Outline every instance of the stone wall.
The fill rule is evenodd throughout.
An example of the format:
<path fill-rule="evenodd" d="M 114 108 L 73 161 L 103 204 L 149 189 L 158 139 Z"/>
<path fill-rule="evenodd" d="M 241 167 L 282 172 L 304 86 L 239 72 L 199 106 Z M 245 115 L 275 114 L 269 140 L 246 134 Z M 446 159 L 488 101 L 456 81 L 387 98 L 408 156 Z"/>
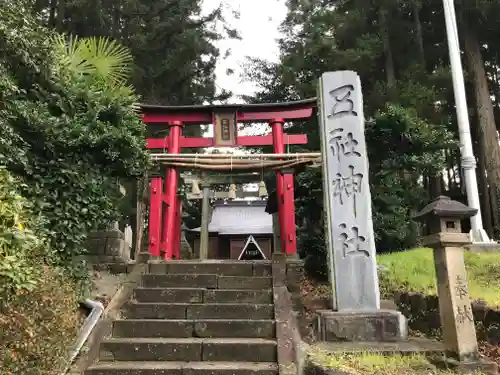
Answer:
<path fill-rule="evenodd" d="M 401 293 L 395 297 L 395 301 L 401 311 L 408 319 L 409 328 L 431 335 L 441 335 L 441 326 L 439 312 L 438 296 L 427 296 L 422 293 L 409 293 Z M 478 339 L 496 345 L 500 345 L 500 309 L 488 307 L 484 302 L 476 301 L 471 304 L 476 327 Z"/>
<path fill-rule="evenodd" d="M 121 231 L 117 229 L 109 229 L 109 230 L 90 233 L 86 243 L 87 254 L 86 257 L 90 264 L 128 263 L 130 261 L 131 251 L 131 247 L 125 239 L 125 234 Z"/>

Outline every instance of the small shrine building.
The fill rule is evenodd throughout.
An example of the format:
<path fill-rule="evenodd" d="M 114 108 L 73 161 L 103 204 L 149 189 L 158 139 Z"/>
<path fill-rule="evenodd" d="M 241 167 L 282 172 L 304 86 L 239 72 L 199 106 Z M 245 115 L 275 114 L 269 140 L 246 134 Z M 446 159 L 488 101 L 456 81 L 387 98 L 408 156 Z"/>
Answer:
<path fill-rule="evenodd" d="M 273 251 L 273 221 L 272 216 L 266 212 L 266 200 L 231 200 L 225 201 L 219 200 L 214 202 L 208 227 L 209 236 L 208 247 L 208 259 L 260 260 L 265 259 L 270 259 Z M 195 259 L 199 257 L 200 247 L 200 235 L 201 227 L 189 230 L 186 234 L 187 239 L 193 250 Z"/>

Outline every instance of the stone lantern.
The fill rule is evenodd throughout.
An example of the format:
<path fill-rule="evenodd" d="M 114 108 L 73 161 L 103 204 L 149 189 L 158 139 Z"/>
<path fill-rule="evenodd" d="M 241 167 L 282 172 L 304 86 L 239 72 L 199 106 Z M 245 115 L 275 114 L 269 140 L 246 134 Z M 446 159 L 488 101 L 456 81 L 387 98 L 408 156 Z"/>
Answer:
<path fill-rule="evenodd" d="M 434 235 L 440 233 L 462 233 L 461 220 L 472 217 L 477 213 L 477 209 L 473 209 L 460 202 L 452 200 L 446 196 L 440 196 L 427 205 L 419 212 L 414 216 L 424 224 L 424 236 Z"/>
<path fill-rule="evenodd" d="M 414 216 L 424 223 L 424 236 L 421 244 L 433 248 L 435 270 L 436 274 L 440 316 L 446 355 L 445 361 L 449 365 L 463 371 L 485 370 L 487 372 L 496 371 L 496 367 L 493 363 L 482 361 L 479 356 L 477 339 L 468 287 L 467 275 L 464 260 L 464 246 L 470 244 L 470 236 L 466 233 L 462 233 L 461 220 L 474 216 L 478 211 L 445 196 L 440 196 L 426 206 Z"/>

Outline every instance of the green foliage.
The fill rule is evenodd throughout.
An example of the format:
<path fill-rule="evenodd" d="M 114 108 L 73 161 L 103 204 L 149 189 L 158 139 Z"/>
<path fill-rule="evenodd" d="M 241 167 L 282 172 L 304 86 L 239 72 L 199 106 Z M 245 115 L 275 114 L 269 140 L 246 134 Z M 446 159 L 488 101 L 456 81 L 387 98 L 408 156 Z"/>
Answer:
<path fill-rule="evenodd" d="M 439 39 L 442 34 L 433 27 L 438 16 L 425 7 L 420 19 L 416 19 L 414 4 L 392 1 L 377 4 L 362 0 L 342 1 L 290 1 L 288 15 L 282 26 L 283 37 L 280 41 L 281 56 L 278 63 L 250 59 L 246 77 L 261 88 L 251 100 L 255 102 L 287 101 L 316 96 L 317 82 L 323 71 L 354 70 L 361 76 L 366 120 L 366 138 L 369 162 L 370 180 L 377 251 L 401 249 L 415 246 L 418 228 L 411 218 L 411 212 L 429 201 L 431 191 L 425 182 L 444 170 L 447 161 L 445 151 L 456 150 L 457 144 L 449 113 L 453 113 L 453 108 L 449 106 L 451 82 L 448 70 L 443 68 L 445 39 Z M 323 197 L 320 171 L 302 171 L 296 178 L 297 220 L 301 229 L 297 240 L 309 272 L 324 280 L 326 262 L 323 235 Z M 320 147 L 317 119 L 295 122 L 286 131 L 290 133 L 306 133 L 310 144 L 293 151 L 317 151 Z M 418 47 L 421 38 L 425 41 L 423 53 Z M 416 33 L 417 20 L 421 29 L 421 34 Z M 403 50 L 409 53 L 397 53 Z"/>
<path fill-rule="evenodd" d="M 377 262 L 385 269 L 380 274 L 380 287 L 383 298 L 392 298 L 397 292 L 416 292 L 428 295 L 436 295 L 436 282 L 434 261 L 432 249 L 415 249 L 403 252 L 396 252 L 377 256 Z M 498 290 L 500 286 L 500 255 L 496 253 L 477 253 L 465 252 L 465 262 L 468 275 L 469 291 L 473 300 L 482 300 L 487 302 L 489 306 L 495 307 L 500 305 Z"/>
<path fill-rule="evenodd" d="M 215 70 L 217 60 L 229 56 L 229 50 L 224 57 L 214 44 L 221 39 L 237 39 L 239 36 L 223 17 L 232 11 L 230 1 L 223 0 L 220 6 L 207 14 L 202 11 L 202 0 L 160 0 L 152 2 L 147 0 L 132 0 L 117 2 L 90 2 L 78 0 L 68 0 L 57 3 L 57 11 L 53 12 L 54 2 L 49 0 L 37 0 L 34 5 L 45 24 L 61 33 L 77 35 L 83 38 L 93 37 L 108 38 L 118 41 L 129 49 L 136 65 L 131 75 L 126 74 L 144 102 L 150 104 L 198 104 L 228 97 L 227 91 L 222 90 L 221 95 L 216 95 Z M 196 127 L 189 127 L 188 132 L 200 130 Z"/>
<path fill-rule="evenodd" d="M 119 197 L 117 179 L 142 174 L 149 161 L 144 149 L 144 127 L 133 106 L 138 100 L 131 88 L 124 85 L 125 74 L 130 70 L 130 54 L 116 43 L 98 39 L 70 40 L 67 47 L 62 36 L 56 36 L 41 26 L 24 1 L 4 1 L 0 10 L 0 351 L 1 375 L 21 374 L 44 375 L 62 370 L 80 325 L 77 302 L 83 287 L 87 286 L 88 271 L 85 265 L 76 261 L 76 256 L 84 252 L 84 241 L 89 230 L 105 226 L 118 217 Z"/>
<path fill-rule="evenodd" d="M 433 175 L 443 169 L 445 164 L 443 149 L 458 146 L 452 134 L 443 127 L 431 124 L 419 117 L 415 110 L 392 105 L 388 105 L 385 110 L 379 113 L 373 122 L 367 124 L 366 135 L 370 167 L 370 180 L 372 188 L 373 219 L 378 251 L 404 249 L 415 245 L 418 233 L 416 225 L 411 218 L 411 210 L 420 207 L 429 200 L 428 193 L 419 182 L 420 176 L 427 173 Z"/>
<path fill-rule="evenodd" d="M 18 183 L 5 168 L 0 167 L 0 300 L 7 301 L 13 292 L 24 291 L 31 291 L 36 286 L 41 274 L 37 256 L 43 257 L 48 254 L 48 250 L 31 229 L 38 223 L 29 216 L 29 205 L 25 198 L 19 194 Z"/>
<path fill-rule="evenodd" d="M 78 39 L 78 37 L 72 37 L 68 40 L 64 36 L 59 34 L 53 38 L 53 42 L 58 53 L 60 65 L 72 72 L 81 75 L 88 75 L 93 76 L 104 82 L 108 82 L 117 85 L 122 85 L 127 82 L 132 71 L 132 63 L 133 59 L 129 50 L 118 43 L 109 39 L 92 37 L 84 39 Z"/>
<path fill-rule="evenodd" d="M 24 374 L 35 375 L 43 375 L 62 372 L 68 358 L 69 350 L 72 346 L 82 323 L 78 310 L 78 302 L 76 289 L 72 280 L 56 270 L 48 267 L 41 267 L 39 262 L 38 267 L 41 273 L 38 284 L 28 290 L 20 290 L 9 299 L 0 301 L 0 360 L 1 366 L 0 375 Z"/>
<path fill-rule="evenodd" d="M 73 344 L 79 326 L 78 305 L 78 288 L 72 279 L 56 268 L 47 265 L 53 256 L 43 237 L 39 236 L 39 227 L 44 224 L 39 217 L 33 216 L 29 202 L 20 195 L 20 183 L 4 167 L 0 167 L 0 360 L 1 366 L 0 375 L 23 374 L 41 375 L 61 370 L 68 357 L 68 348 Z"/>
<path fill-rule="evenodd" d="M 323 371 L 338 372 L 361 375 L 418 375 L 422 374 L 431 375 L 455 375 L 454 371 L 436 368 L 425 355 L 419 354 L 400 354 L 392 353 L 389 355 L 373 352 L 362 352 L 353 354 L 339 353 L 326 350 L 319 345 L 312 345 L 307 352 L 307 360 Z M 477 375 L 486 375 L 478 372 Z"/>
<path fill-rule="evenodd" d="M 0 88 L 3 104 L 0 108 L 0 162 L 23 181 L 22 194 L 32 203 L 34 212 L 43 216 L 46 222 L 41 230 L 60 259 L 70 263 L 73 257 L 84 252 L 84 241 L 89 230 L 106 226 L 112 221 L 118 219 L 119 195 L 117 183 L 118 178 L 141 175 L 149 163 L 145 150 L 144 127 L 133 106 L 138 99 L 130 88 L 122 85 L 124 74 L 128 72 L 130 60 L 128 52 L 113 42 L 94 39 L 70 40 L 66 49 L 62 37 L 54 35 L 36 23 L 28 10 L 20 14 L 15 5 L 0 8 L 0 34 L 7 36 L 0 39 Z M 48 44 L 49 39 L 58 43 Z M 21 2 L 19 10 L 24 9 Z"/>
<path fill-rule="evenodd" d="M 373 220 L 378 251 L 410 248 L 415 245 L 418 233 L 418 228 L 411 218 L 411 211 L 427 202 L 429 198 L 427 192 L 418 181 L 421 175 L 425 173 L 433 174 L 444 168 L 444 155 L 439 148 L 455 147 L 456 143 L 452 134 L 443 127 L 431 124 L 417 116 L 414 110 L 395 105 L 388 105 L 385 109 L 377 114 L 374 120 L 367 123 L 366 136 L 370 169 L 370 179 L 373 209 Z M 322 178 L 320 170 L 304 170 L 296 177 L 296 214 L 302 229 L 298 236 L 298 246 L 305 261 L 308 272 L 317 279 L 326 280 L 326 252 L 323 231 L 323 203 Z"/>
<path fill-rule="evenodd" d="M 328 273 L 327 250 L 325 244 L 325 237 L 323 231 L 304 230 L 298 233 L 298 245 L 300 255 L 304 260 L 304 266 L 309 276 L 316 280 L 327 281 L 328 279 Z"/>

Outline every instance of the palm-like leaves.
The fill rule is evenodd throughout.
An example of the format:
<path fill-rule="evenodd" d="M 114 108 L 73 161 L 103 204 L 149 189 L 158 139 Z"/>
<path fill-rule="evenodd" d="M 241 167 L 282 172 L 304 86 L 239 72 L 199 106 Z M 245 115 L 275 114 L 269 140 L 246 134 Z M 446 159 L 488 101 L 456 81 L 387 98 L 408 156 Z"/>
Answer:
<path fill-rule="evenodd" d="M 64 35 L 56 35 L 53 41 L 60 59 L 60 63 L 73 73 L 84 75 L 91 75 L 111 85 L 124 86 L 131 73 L 133 59 L 129 50 L 115 41 L 107 38 L 98 37 L 94 37 L 78 39 L 77 37 L 70 36 L 68 40 Z"/>

